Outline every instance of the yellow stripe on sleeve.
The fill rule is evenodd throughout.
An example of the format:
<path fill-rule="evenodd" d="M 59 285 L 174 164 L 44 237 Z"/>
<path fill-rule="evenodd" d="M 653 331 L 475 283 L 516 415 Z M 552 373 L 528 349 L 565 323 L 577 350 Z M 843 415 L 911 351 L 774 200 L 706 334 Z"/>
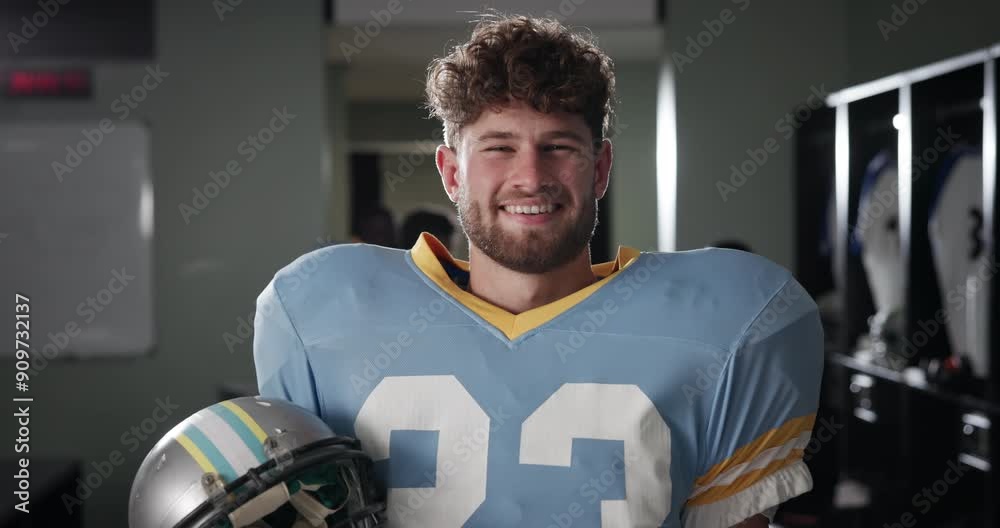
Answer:
<path fill-rule="evenodd" d="M 779 427 L 771 430 L 760 436 L 752 442 L 736 450 L 730 457 L 714 466 L 707 472 L 696 480 L 695 487 L 708 485 L 724 472 L 737 465 L 750 462 L 756 458 L 761 452 L 771 448 L 779 447 L 791 441 L 806 431 L 812 431 L 815 419 L 815 413 L 789 420 Z"/>
<path fill-rule="evenodd" d="M 815 422 L 815 413 L 789 420 L 785 424 L 762 435 L 752 442 L 736 450 L 732 456 L 714 466 L 705 474 L 696 480 L 694 496 L 687 501 L 687 505 L 702 505 L 716 502 L 736 494 L 750 487 L 762 479 L 791 465 L 802 459 L 804 452 L 801 447 L 792 447 L 796 442 L 801 442 L 800 437 L 809 434 Z M 769 461 L 765 457 L 772 457 L 777 453 L 764 453 L 769 450 L 779 450 L 783 447 L 791 447 L 785 456 Z M 722 478 L 726 472 L 738 471 L 735 475 Z M 763 467 L 753 467 L 764 463 Z"/>
<path fill-rule="evenodd" d="M 714 487 L 686 502 L 688 506 L 709 504 L 722 500 L 738 493 L 752 486 L 765 477 L 797 462 L 802 458 L 804 451 L 800 449 L 794 449 L 783 459 L 774 461 L 762 468 L 754 470 L 742 475 L 727 485 Z"/>

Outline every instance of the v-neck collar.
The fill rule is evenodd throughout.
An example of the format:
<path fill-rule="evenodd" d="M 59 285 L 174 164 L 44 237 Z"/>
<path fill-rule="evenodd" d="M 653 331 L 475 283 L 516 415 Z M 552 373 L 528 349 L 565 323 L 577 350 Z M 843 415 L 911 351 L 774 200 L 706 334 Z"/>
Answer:
<path fill-rule="evenodd" d="M 449 295 L 503 333 L 509 340 L 513 340 L 527 332 L 537 328 L 572 308 L 606 284 L 619 272 L 634 262 L 641 255 L 637 249 L 620 246 L 615 260 L 592 265 L 592 269 L 595 275 L 602 278 L 596 282 L 567 296 L 539 307 L 517 314 L 512 313 L 468 292 L 456 284 L 446 269 L 445 264 L 468 273 L 470 264 L 466 261 L 455 259 L 444 245 L 431 234 L 423 232 L 409 252 L 414 263 L 419 270 Z"/>

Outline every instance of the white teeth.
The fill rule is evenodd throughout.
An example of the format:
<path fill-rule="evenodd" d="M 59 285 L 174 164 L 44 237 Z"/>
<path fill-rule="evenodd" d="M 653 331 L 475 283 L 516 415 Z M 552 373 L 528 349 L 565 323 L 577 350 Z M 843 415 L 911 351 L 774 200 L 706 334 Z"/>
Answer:
<path fill-rule="evenodd" d="M 504 206 L 503 209 L 509 213 L 518 214 L 539 214 L 548 213 L 554 211 L 554 205 L 548 204 L 539 206 L 540 205 L 522 206 L 518 205 Z"/>

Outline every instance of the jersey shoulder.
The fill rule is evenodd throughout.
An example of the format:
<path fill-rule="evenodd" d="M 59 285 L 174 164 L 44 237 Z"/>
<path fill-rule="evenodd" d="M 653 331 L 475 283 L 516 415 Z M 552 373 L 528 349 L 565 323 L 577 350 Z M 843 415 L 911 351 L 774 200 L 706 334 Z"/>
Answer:
<path fill-rule="evenodd" d="M 344 287 L 353 283 L 369 281 L 390 269 L 405 266 L 405 251 L 397 249 L 362 243 L 352 243 L 324 247 L 305 253 L 277 271 L 274 278 L 277 287 L 284 295 L 293 295 L 297 292 L 314 288 L 333 287 Z"/>
<path fill-rule="evenodd" d="M 353 243 L 323 247 L 302 255 L 276 272 L 270 283 L 258 300 L 258 311 L 262 302 L 279 302 L 293 321 L 301 321 L 303 328 L 309 328 L 309 322 L 334 317 L 338 320 L 348 319 L 358 312 L 358 307 L 368 304 L 374 299 L 387 301 L 386 297 L 400 292 L 399 278 L 406 276 L 403 272 L 407 269 L 405 251 L 368 244 Z M 275 298 L 263 299 L 267 295 Z"/>
<path fill-rule="evenodd" d="M 692 250 L 673 252 L 654 252 L 642 253 L 669 264 L 661 270 L 668 275 L 709 281 L 724 290 L 730 291 L 737 295 L 745 295 L 757 293 L 767 296 L 793 276 L 790 271 L 767 258 L 757 254 L 738 250 L 712 247 Z"/>
<path fill-rule="evenodd" d="M 608 294 L 617 296 L 623 306 L 633 306 L 627 310 L 631 324 L 659 333 L 666 337 L 697 341 L 726 350 L 731 349 L 751 328 L 755 321 L 774 299 L 790 289 L 794 290 L 793 298 L 802 301 L 803 311 L 815 311 L 815 303 L 801 288 L 787 269 L 762 256 L 742 251 L 716 248 L 705 248 L 687 251 L 643 253 L 637 261 L 623 270 L 623 275 Z M 632 293 L 643 301 L 637 303 L 628 301 Z"/>

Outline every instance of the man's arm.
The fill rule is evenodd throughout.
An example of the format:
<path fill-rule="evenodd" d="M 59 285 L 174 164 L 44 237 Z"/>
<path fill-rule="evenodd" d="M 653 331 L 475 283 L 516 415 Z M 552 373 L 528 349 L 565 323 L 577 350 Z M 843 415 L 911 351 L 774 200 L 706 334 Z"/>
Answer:
<path fill-rule="evenodd" d="M 280 294 L 278 277 L 272 280 L 258 297 L 254 323 L 253 353 L 259 392 L 263 397 L 287 400 L 302 407 L 318 416 L 320 412 L 311 365 L 305 347 Z"/>
<path fill-rule="evenodd" d="M 730 356 L 718 378 L 711 402 L 705 410 L 708 423 L 703 442 L 705 450 L 695 488 L 685 503 L 684 528 L 730 528 L 734 526 L 767 526 L 767 514 L 781 503 L 812 489 L 812 478 L 802 458 L 813 428 L 823 364 L 823 332 L 815 303 L 790 275 L 760 310 L 734 345 Z"/>

